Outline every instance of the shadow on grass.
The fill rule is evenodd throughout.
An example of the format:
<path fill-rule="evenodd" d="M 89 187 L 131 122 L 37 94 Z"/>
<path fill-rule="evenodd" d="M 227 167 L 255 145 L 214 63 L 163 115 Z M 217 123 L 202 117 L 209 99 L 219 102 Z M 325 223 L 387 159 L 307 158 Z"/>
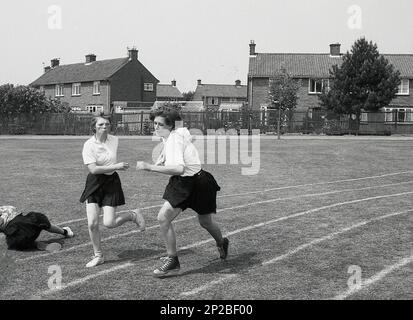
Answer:
<path fill-rule="evenodd" d="M 164 276 L 168 278 L 179 277 L 194 274 L 203 274 L 207 273 L 214 274 L 220 273 L 221 274 L 241 274 L 246 273 L 253 267 L 262 262 L 260 259 L 256 259 L 255 257 L 257 253 L 255 252 L 249 252 L 239 255 L 230 257 L 224 261 L 218 258 L 211 261 L 213 262 L 198 269 L 194 269 L 186 271 L 182 271 L 182 261 L 181 264 L 181 272 L 175 275 Z"/>
<path fill-rule="evenodd" d="M 131 250 L 127 250 L 122 252 L 118 254 L 119 260 L 116 262 L 123 261 L 138 262 L 144 260 L 148 260 L 148 258 L 153 257 L 155 260 L 155 257 L 159 255 L 164 251 L 160 249 L 153 249 L 141 248 L 139 249 Z"/>
<path fill-rule="evenodd" d="M 16 249 L 14 248 L 8 249 L 9 251 L 20 252 L 41 252 L 46 250 L 42 250 L 37 247 L 36 243 L 41 243 L 45 245 L 45 246 L 52 243 L 59 243 L 62 247 L 63 249 L 64 245 L 64 242 L 66 238 L 59 237 L 57 238 L 52 238 L 45 240 L 36 240 L 32 247 L 23 249 Z"/>
<path fill-rule="evenodd" d="M 112 263 L 117 263 L 126 261 L 133 262 L 138 262 L 151 261 L 158 262 L 161 257 L 166 256 L 165 250 L 164 248 L 156 249 L 148 249 L 140 248 L 142 249 L 128 250 L 124 251 L 118 254 L 119 260 L 109 260 L 105 262 Z M 188 249 L 179 251 L 179 255 L 194 254 L 194 251 Z"/>

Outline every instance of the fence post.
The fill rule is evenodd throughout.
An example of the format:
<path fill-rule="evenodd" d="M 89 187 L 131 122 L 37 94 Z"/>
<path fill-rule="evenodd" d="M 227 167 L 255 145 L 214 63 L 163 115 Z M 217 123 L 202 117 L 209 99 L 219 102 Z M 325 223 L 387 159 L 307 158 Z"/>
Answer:
<path fill-rule="evenodd" d="M 281 113 L 281 108 L 279 104 L 278 110 L 278 114 L 277 129 L 277 136 L 278 138 L 276 139 L 280 140 L 280 129 Z"/>
<path fill-rule="evenodd" d="M 140 135 L 143 135 L 143 111 L 141 111 L 140 124 Z"/>
<path fill-rule="evenodd" d="M 359 113 L 357 114 L 356 125 L 356 136 L 360 135 L 359 134 L 360 127 L 360 123 L 361 113 Z"/>
<path fill-rule="evenodd" d="M 397 130 L 398 126 L 397 123 L 398 125 L 398 109 L 394 109 L 395 111 L 395 122 L 394 120 L 395 126 L 395 134 L 397 134 Z"/>
<path fill-rule="evenodd" d="M 303 133 L 307 134 L 308 133 L 308 129 L 309 115 L 308 117 L 309 112 L 308 109 L 307 109 L 304 120 L 305 121 L 304 126 L 304 128 L 305 132 Z"/>
<path fill-rule="evenodd" d="M 348 135 L 351 135 L 351 120 L 352 114 L 349 114 L 348 117 Z"/>

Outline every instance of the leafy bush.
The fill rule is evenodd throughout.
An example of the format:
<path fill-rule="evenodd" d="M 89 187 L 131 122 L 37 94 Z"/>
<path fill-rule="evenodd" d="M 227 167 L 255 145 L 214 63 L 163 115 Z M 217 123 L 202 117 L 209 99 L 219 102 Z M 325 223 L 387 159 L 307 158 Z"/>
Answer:
<path fill-rule="evenodd" d="M 23 113 L 27 114 L 50 113 L 65 113 L 70 111 L 70 107 L 66 104 L 56 99 L 46 97 L 44 93 L 32 87 L 21 85 L 15 86 L 11 84 L 0 85 L 0 116 L 8 117 Z"/>

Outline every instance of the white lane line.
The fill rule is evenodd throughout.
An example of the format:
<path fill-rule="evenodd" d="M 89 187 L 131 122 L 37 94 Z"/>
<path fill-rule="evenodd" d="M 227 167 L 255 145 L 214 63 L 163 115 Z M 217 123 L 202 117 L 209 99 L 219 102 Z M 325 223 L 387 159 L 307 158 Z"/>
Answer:
<path fill-rule="evenodd" d="M 257 224 L 250 226 L 242 228 L 226 233 L 225 236 L 229 236 L 261 227 L 263 227 L 277 222 L 284 221 L 289 219 L 298 217 L 320 211 L 344 205 L 357 203 L 367 201 L 385 198 L 394 197 L 411 194 L 413 194 L 413 190 L 412 192 L 407 192 L 396 194 L 372 197 L 343 202 L 316 208 L 301 212 L 282 217 Z M 185 250 L 191 248 L 214 241 L 214 239 L 209 239 L 180 248 L 180 250 Z M 247 205 L 252 205 L 251 203 Z"/>
<path fill-rule="evenodd" d="M 345 182 L 350 182 L 363 180 L 380 178 L 385 177 L 404 174 L 413 173 L 413 169 L 412 171 L 399 172 L 374 176 L 370 176 L 359 178 L 355 178 L 349 179 L 339 180 L 324 182 L 313 183 L 297 185 L 280 187 L 273 188 L 254 191 L 245 192 L 241 193 L 227 194 L 221 195 L 216 198 L 220 198 L 231 197 L 261 193 L 265 192 L 281 190 L 297 188 L 311 186 L 329 184 Z M 133 196 L 135 197 L 138 195 L 136 194 Z"/>
<path fill-rule="evenodd" d="M 62 222 L 55 224 L 58 226 L 67 225 L 73 223 L 82 221 L 86 221 L 88 219 L 86 218 L 80 218 L 78 219 L 70 220 Z M 142 208 L 140 209 L 145 210 L 146 210 L 154 208 L 159 208 L 163 206 L 161 205 L 153 205 L 155 206 L 150 206 Z M 129 209 L 127 210 L 117 211 L 117 213 L 122 213 L 129 212 L 134 209 Z M 103 214 L 99 216 L 100 218 L 103 217 Z"/>
<path fill-rule="evenodd" d="M 323 182 L 306 184 L 290 186 L 273 188 L 256 191 L 246 192 L 242 193 L 225 195 L 221 195 L 220 197 L 226 197 L 239 196 L 259 193 L 271 191 L 281 190 L 293 188 L 297 188 L 311 186 L 329 184 L 345 182 L 359 181 L 362 180 L 373 179 L 391 176 L 403 174 L 413 173 L 413 171 L 406 171 L 404 172 L 392 173 L 388 174 L 358 178 L 348 179 L 342 180 L 338 180 L 327 182 Z"/>
<path fill-rule="evenodd" d="M 235 197 L 247 195 L 272 191 L 290 189 L 317 185 L 328 184 L 332 183 L 354 181 L 359 180 L 372 179 L 385 177 L 393 175 L 405 174 L 413 171 L 405 171 L 407 172 L 402 172 L 386 174 L 384 175 L 367 177 L 354 179 L 340 180 L 326 182 L 312 183 L 293 186 L 281 187 L 277 188 L 267 189 L 257 191 L 253 191 L 241 193 L 228 194 L 219 196 L 217 198 Z M 408 181 L 406 182 L 401 182 L 384 185 L 380 186 L 366 187 L 366 189 L 373 188 L 382 188 L 390 186 L 394 186 L 404 184 L 412 183 L 413 181 Z M 86 221 L 88 218 L 82 218 L 78 219 L 61 222 L 55 225 L 60 226 L 82 221 Z M 156 205 L 142 208 L 142 210 L 146 210 L 150 209 L 159 208 L 163 206 L 163 204 Z M 130 212 L 132 209 L 124 210 L 116 212 L 119 213 Z M 353 189 L 356 190 L 365 190 L 365 187 L 360 189 Z M 352 189 L 345 189 L 341 191 L 347 191 Z M 104 215 L 100 215 L 101 218 Z M 341 190 L 336 191 L 340 192 Z"/>
<path fill-rule="evenodd" d="M 130 267 L 134 265 L 133 263 L 126 263 L 109 269 L 94 273 L 94 274 L 88 276 L 71 282 L 67 284 L 64 284 L 59 287 L 57 287 L 54 289 L 50 289 L 41 293 L 41 296 L 45 296 L 53 294 L 68 288 L 84 283 L 84 282 L 110 273 Z M 35 295 L 36 297 L 40 297 L 40 295 Z"/>
<path fill-rule="evenodd" d="M 332 233 L 328 235 L 314 240 L 308 243 L 302 245 L 282 255 L 262 263 L 263 266 L 273 264 L 290 256 L 300 251 L 324 241 L 329 240 L 337 236 L 350 231 L 354 229 L 359 228 L 371 223 L 400 215 L 408 213 L 413 212 L 413 208 L 405 211 L 393 213 L 385 215 L 358 223 L 346 228 L 344 228 L 336 232 Z"/>
<path fill-rule="evenodd" d="M 313 209 L 298 213 L 276 219 L 261 223 L 251 226 L 235 230 L 231 232 L 229 232 L 224 236 L 229 236 L 271 224 L 276 222 L 285 220 L 326 209 L 340 206 L 350 204 L 367 201 L 374 200 L 382 198 L 396 197 L 402 195 L 413 194 L 413 192 L 406 192 L 404 193 L 392 194 L 388 195 L 372 197 L 343 202 L 338 203 Z M 214 239 L 209 239 L 207 240 L 201 241 L 182 247 L 177 250 L 181 251 L 191 248 L 197 247 L 210 242 L 215 241 Z M 89 280 L 89 277 L 84 277 L 73 281 L 68 284 L 69 286 L 72 282 L 76 282 L 76 284 L 81 284 Z M 112 272 L 114 268 L 111 268 L 106 270 L 105 274 Z M 125 268 L 125 263 L 117 267 Z M 131 265 L 129 266 L 133 266 L 137 264 L 126 263 Z M 40 295 L 44 295 L 41 292 Z"/>
<path fill-rule="evenodd" d="M 269 260 L 263 262 L 262 266 L 270 265 L 283 260 L 305 249 L 325 241 L 330 240 L 337 236 L 353 230 L 364 226 L 371 223 L 382 220 L 392 217 L 408 213 L 413 212 L 413 209 L 404 211 L 393 213 L 385 215 L 355 224 L 349 227 L 347 227 L 323 237 L 319 238 L 290 250 L 286 253 Z M 236 277 L 231 277 L 229 278 L 223 278 L 213 281 L 207 283 L 199 287 L 193 289 L 189 291 L 182 292 L 181 295 L 186 296 L 197 294 L 202 291 L 209 289 L 226 281 Z"/>
<path fill-rule="evenodd" d="M 19 259 L 14 260 L 17 262 L 23 262 L 33 260 L 44 257 L 61 253 L 65 253 L 77 249 L 88 246 L 91 246 L 91 242 L 81 244 L 77 245 L 58 251 L 54 252 L 50 252 Z M 138 233 L 142 233 L 141 232 L 137 230 L 133 230 L 125 233 L 115 235 L 102 239 L 101 242 L 103 242 L 119 238 L 125 236 L 127 236 Z M 177 223 L 193 219 L 195 217 L 191 216 L 174 221 L 174 223 Z M 159 228 L 159 225 L 152 225 L 154 226 L 147 227 L 145 232 L 149 230 Z"/>
<path fill-rule="evenodd" d="M 312 194 L 281 198 L 272 199 L 250 203 L 232 207 L 224 208 L 217 211 L 218 213 L 221 212 L 245 207 L 257 204 L 271 203 L 271 202 L 291 200 L 296 198 L 309 197 L 319 196 L 351 191 L 357 191 L 385 187 L 403 184 L 413 183 L 409 180 L 408 182 L 404 182 L 385 185 L 379 186 L 373 186 L 355 189 L 347 189 L 329 192 Z M 90 242 L 88 242 L 55 252 L 47 253 L 36 255 L 29 257 L 15 260 L 18 262 L 27 261 L 35 259 L 41 257 L 49 256 L 49 255 L 62 253 L 90 245 Z M 140 232 L 136 230 L 128 232 L 111 236 L 107 238 L 101 240 L 102 242 L 111 240 L 119 238 L 124 236 L 128 236 Z M 179 222 L 194 219 L 194 216 L 189 217 L 177 220 L 176 222 Z M 158 225 L 154 225 L 146 229 L 149 230 L 160 227 Z"/>
<path fill-rule="evenodd" d="M 413 254 L 410 256 L 402 259 L 397 262 L 396 264 L 389 266 L 383 270 L 379 272 L 370 278 L 362 282 L 360 286 L 349 289 L 346 291 L 337 295 L 332 299 L 335 300 L 342 300 L 347 298 L 355 293 L 368 287 L 381 280 L 389 274 L 411 263 L 413 263 Z"/>
<path fill-rule="evenodd" d="M 230 274 L 221 278 L 210 282 L 204 285 L 194 289 L 190 291 L 183 292 L 179 295 L 184 296 L 189 296 L 197 294 L 202 291 L 208 290 L 210 288 L 221 283 L 237 277 L 237 275 L 235 274 Z"/>
<path fill-rule="evenodd" d="M 267 192 L 272 191 L 290 189 L 311 186 L 329 184 L 344 182 L 348 182 L 379 178 L 392 176 L 404 174 L 413 173 L 413 169 L 412 171 L 399 172 L 380 175 L 349 179 L 341 180 L 337 180 L 328 182 L 324 182 L 305 184 L 290 186 L 280 187 L 261 190 L 241 193 L 230 194 L 217 196 L 217 198 L 233 197 Z M 59 226 L 68 224 L 87 220 L 87 218 L 80 218 L 78 219 L 61 222 L 57 224 Z M 158 205 L 155 205 L 142 208 L 143 209 L 147 209 L 158 208 L 162 207 L 163 203 Z M 119 211 L 118 213 L 128 212 L 132 210 L 131 208 L 127 210 Z"/>
<path fill-rule="evenodd" d="M 413 181 L 408 181 L 406 182 L 395 183 L 391 184 L 378 186 L 371 186 L 362 188 L 354 189 L 346 189 L 328 192 L 311 194 L 295 196 L 282 198 L 278 198 L 261 201 L 254 202 L 237 206 L 230 207 L 217 210 L 218 213 L 225 211 L 246 207 L 257 204 L 257 205 L 262 204 L 280 201 L 292 200 L 297 198 L 310 197 L 321 196 L 344 192 L 365 190 L 385 187 L 406 184 L 413 183 Z M 77 245 L 59 251 L 46 253 L 35 255 L 25 258 L 20 259 L 16 259 L 16 262 L 20 262 L 32 260 L 42 257 L 45 257 L 51 255 L 63 253 L 79 248 L 84 247 L 90 245 L 90 242 Z M 134 230 L 125 233 L 117 234 L 101 240 L 102 242 L 107 241 L 134 234 L 140 231 Z M 175 223 L 193 219 L 196 217 L 189 217 L 177 220 Z M 146 230 L 150 230 L 159 227 L 159 225 L 156 225 L 146 228 Z"/>

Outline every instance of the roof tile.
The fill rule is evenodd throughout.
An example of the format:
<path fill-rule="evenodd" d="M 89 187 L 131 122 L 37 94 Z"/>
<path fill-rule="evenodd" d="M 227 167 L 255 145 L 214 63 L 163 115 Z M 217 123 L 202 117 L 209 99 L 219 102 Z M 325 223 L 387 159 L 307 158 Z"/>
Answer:
<path fill-rule="evenodd" d="M 183 98 L 183 96 L 181 92 L 180 92 L 178 88 L 171 85 L 165 84 L 158 84 L 157 87 L 157 97 L 164 97 L 179 98 Z"/>
<path fill-rule="evenodd" d="M 202 97 L 216 97 L 243 98 L 247 99 L 247 86 L 243 85 L 239 86 L 233 85 L 207 84 L 202 84 L 197 86 L 194 96 L 193 100 L 202 100 Z"/>
<path fill-rule="evenodd" d="M 329 77 L 329 71 L 333 65 L 341 65 L 342 61 L 342 57 L 333 57 L 328 54 L 305 54 L 283 53 L 259 53 L 254 57 L 250 57 L 248 77 L 270 77 L 276 74 L 283 68 L 293 77 L 299 78 L 318 77 Z M 390 63 L 392 63 L 396 69 L 400 71 L 402 77 L 409 78 L 413 78 L 413 55 L 405 54 L 384 54 L 384 57 L 388 59 Z"/>
<path fill-rule="evenodd" d="M 129 61 L 129 58 L 121 58 L 117 59 L 113 59 L 96 61 L 89 64 L 81 63 L 58 66 L 45 73 L 32 83 L 31 84 L 32 86 L 36 86 L 53 84 L 97 81 L 107 79 L 120 69 L 124 65 Z"/>

